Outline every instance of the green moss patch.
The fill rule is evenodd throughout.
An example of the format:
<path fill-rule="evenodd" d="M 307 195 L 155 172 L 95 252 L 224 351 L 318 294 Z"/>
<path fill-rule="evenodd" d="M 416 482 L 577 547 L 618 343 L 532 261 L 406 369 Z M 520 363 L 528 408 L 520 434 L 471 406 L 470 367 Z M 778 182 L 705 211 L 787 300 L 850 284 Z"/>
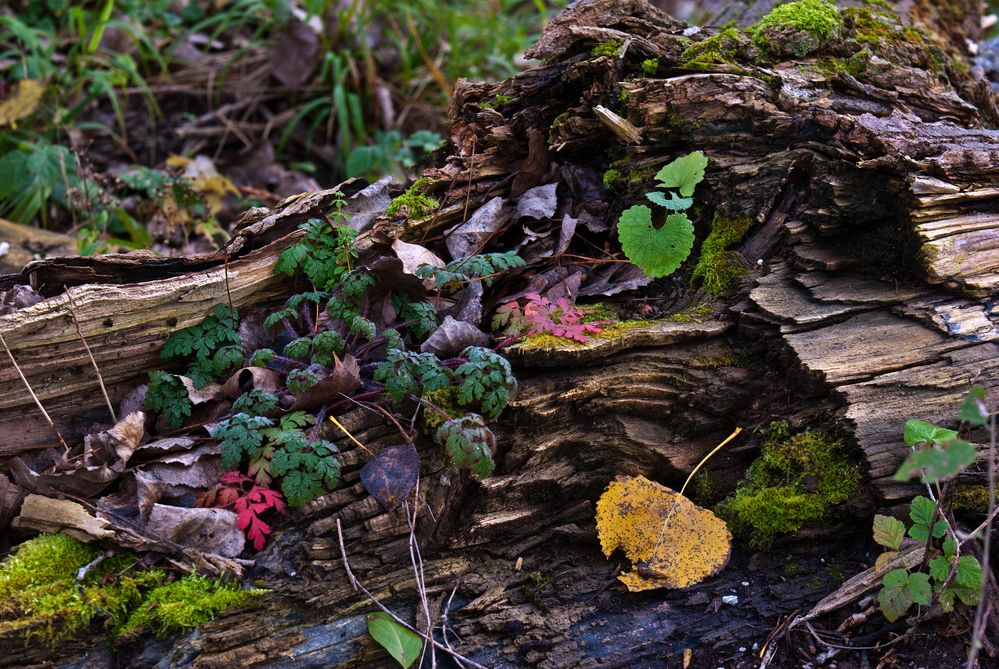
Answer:
<path fill-rule="evenodd" d="M 727 249 L 743 240 L 753 221 L 747 217 L 724 217 L 716 214 L 712 223 L 712 229 L 702 244 L 699 258 L 692 275 L 693 278 L 702 280 L 704 288 L 714 294 L 722 294 L 733 288 L 738 278 L 748 272 L 739 255 L 735 252 Z"/>
<path fill-rule="evenodd" d="M 392 200 L 385 212 L 386 216 L 391 217 L 405 214 L 410 218 L 423 218 L 434 212 L 439 206 L 439 200 L 425 194 L 424 190 L 434 183 L 426 178 L 422 178 L 414 182 L 406 192 Z"/>
<path fill-rule="evenodd" d="M 609 41 L 599 44 L 591 49 L 591 55 L 595 57 L 604 56 L 614 58 L 618 57 L 622 44 L 623 43 L 617 40 L 609 40 Z"/>
<path fill-rule="evenodd" d="M 754 44 L 765 53 L 786 54 L 802 57 L 819 49 L 841 33 L 844 26 L 843 16 L 834 4 L 828 0 L 798 0 L 774 8 L 770 13 L 755 24 L 750 30 Z"/>
<path fill-rule="evenodd" d="M 15 552 L 0 564 L 0 636 L 16 635 L 28 642 L 38 640 L 49 645 L 73 636 L 100 620 L 111 639 L 148 630 L 166 633 L 192 628 L 211 619 L 224 608 L 244 603 L 264 591 L 243 589 L 237 584 L 190 574 L 172 583 L 168 574 L 160 569 L 142 569 L 135 554 L 118 555 L 104 560 L 90 569 L 83 581 L 76 582 L 77 571 L 94 561 L 100 553 L 99 549 L 62 534 L 41 535 L 20 545 Z"/>
<path fill-rule="evenodd" d="M 698 71 L 710 69 L 712 65 L 723 64 L 736 65 L 740 60 L 749 58 L 748 53 L 752 48 L 752 43 L 749 37 L 741 31 L 735 28 L 729 28 L 713 36 L 692 44 L 683 52 L 684 68 Z"/>
<path fill-rule="evenodd" d="M 847 500 L 860 481 L 859 467 L 844 453 L 842 442 L 817 429 L 809 429 L 791 436 L 786 422 L 773 422 L 766 432 L 760 457 L 751 465 L 734 493 L 716 508 L 718 515 L 727 521 L 734 532 L 757 548 L 768 548 L 778 536 L 796 531 L 807 523 L 826 518 L 834 506 Z"/>

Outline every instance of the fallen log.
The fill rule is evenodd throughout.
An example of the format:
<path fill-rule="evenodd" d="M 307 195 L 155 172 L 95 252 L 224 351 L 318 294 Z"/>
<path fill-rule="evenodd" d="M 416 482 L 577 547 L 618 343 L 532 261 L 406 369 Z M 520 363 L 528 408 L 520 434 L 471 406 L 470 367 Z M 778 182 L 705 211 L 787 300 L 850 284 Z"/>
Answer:
<path fill-rule="evenodd" d="M 593 527 L 593 501 L 616 475 L 643 475 L 678 487 L 697 462 L 735 426 L 758 427 L 778 418 L 847 436 L 865 473 L 865 485 L 843 515 L 845 522 L 909 500 L 920 488 L 891 478 L 907 452 L 900 426 L 910 416 L 949 425 L 970 382 L 999 387 L 997 331 L 990 298 L 999 286 L 996 167 L 999 115 L 986 82 L 973 79 L 964 61 L 962 26 L 976 26 L 978 5 L 962 7 L 934 33 L 912 33 L 884 17 L 875 17 L 885 31 L 874 46 L 864 40 L 865 14 L 845 14 L 837 35 L 798 55 L 769 53 L 745 35 L 725 45 L 705 31 L 685 35 L 686 26 L 639 0 L 597 0 L 576 4 L 554 19 L 530 54 L 543 64 L 497 85 L 461 81 L 455 90 L 447 156 L 426 173 L 442 203 L 437 212 L 405 223 L 382 215 L 360 239 L 361 248 L 374 251 L 393 239 L 424 240 L 463 220 L 496 197 L 511 205 L 532 188 L 554 183 L 594 238 L 612 228 L 620 209 L 640 199 L 654 168 L 694 148 L 708 155 L 707 203 L 696 227 L 702 240 L 714 216 L 748 218 L 752 225 L 740 248 L 738 289 L 718 296 L 661 283 L 675 298 L 661 319 L 589 346 L 510 351 L 520 366 L 520 392 L 498 426 L 497 473 L 480 484 L 450 470 L 434 447 L 422 443 L 420 494 L 428 510 L 416 533 L 425 554 L 427 594 L 434 601 L 458 590 L 448 614 L 461 652 L 488 666 L 627 666 L 679 657 L 690 629 L 707 630 L 696 650 L 717 658 L 765 638 L 774 616 L 811 604 L 834 588 L 782 577 L 776 566 L 750 574 L 749 553 L 737 553 L 729 573 L 689 591 L 652 598 L 629 597 L 612 586 L 615 567 L 600 558 Z M 233 306 L 266 305 L 291 289 L 271 272 L 277 253 L 295 240 L 295 226 L 323 207 L 322 193 L 288 202 L 273 213 L 250 212 L 227 249 L 210 257 L 171 260 L 119 258 L 35 262 L 2 286 L 29 285 L 47 299 L 0 319 L 0 329 L 38 397 L 69 439 L 107 420 L 74 319 L 90 344 L 112 398 L 119 399 L 156 367 L 163 338 L 231 297 Z M 390 666 L 364 635 L 364 614 L 371 604 L 345 581 L 336 522 L 340 522 L 352 569 L 378 598 L 406 612 L 415 611 L 416 585 L 409 563 L 409 527 L 402 512 L 386 512 L 363 490 L 358 473 L 365 454 L 345 448 L 342 487 L 302 508 L 289 531 L 259 558 L 255 575 L 276 590 L 264 603 L 225 616 L 167 647 L 149 639 L 123 652 L 136 667 L 163 656 L 163 666 Z M 54 439 L 12 367 L 0 368 L 0 416 L 14 429 L 0 451 L 3 459 L 52 447 Z M 710 465 L 723 491 L 731 491 L 759 445 L 751 440 L 718 455 Z M 394 432 L 381 419 L 356 411 L 344 423 L 367 446 L 390 445 Z M 704 612 L 723 593 L 736 593 L 745 605 Z M 47 662 L 46 653 L 33 649 L 2 662 Z M 586 266 L 580 292 L 601 273 Z M 551 269 L 576 263 L 553 255 Z M 927 3 L 895 3 L 915 13 Z M 614 42 L 616 56 L 594 47 Z M 63 288 L 74 292 L 75 315 Z"/>

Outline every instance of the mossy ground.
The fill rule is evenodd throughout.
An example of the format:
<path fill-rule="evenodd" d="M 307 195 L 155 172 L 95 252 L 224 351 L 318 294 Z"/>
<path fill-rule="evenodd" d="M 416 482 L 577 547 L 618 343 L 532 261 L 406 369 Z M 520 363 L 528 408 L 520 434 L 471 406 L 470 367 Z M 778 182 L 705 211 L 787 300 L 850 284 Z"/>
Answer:
<path fill-rule="evenodd" d="M 737 28 L 728 28 L 713 36 L 692 44 L 683 52 L 682 57 L 685 61 L 683 68 L 698 71 L 708 69 L 713 65 L 720 64 L 726 64 L 733 65 L 738 63 L 752 46 L 750 38 Z"/>
<path fill-rule="evenodd" d="M 428 187 L 434 184 L 428 178 L 421 178 L 414 182 L 406 192 L 392 200 L 385 212 L 386 216 L 391 217 L 403 214 L 411 218 L 423 218 L 434 212 L 439 206 L 439 201 L 423 192 Z"/>
<path fill-rule="evenodd" d="M 826 518 L 834 506 L 845 501 L 856 488 L 860 480 L 859 468 L 843 451 L 842 442 L 817 429 L 809 429 L 791 436 L 786 422 L 774 422 L 765 432 L 761 455 L 750 467 L 734 493 L 716 508 L 718 515 L 727 521 L 734 532 L 759 549 L 769 547 L 778 536 L 796 531 L 807 523 Z"/>
<path fill-rule="evenodd" d="M 740 276 L 745 275 L 748 271 L 738 254 L 728 249 L 742 240 L 752 225 L 752 220 L 747 217 L 726 217 L 716 214 L 713 220 L 711 230 L 701 246 L 700 256 L 691 277 L 702 280 L 704 288 L 714 294 L 722 294 L 732 289 Z"/>
<path fill-rule="evenodd" d="M 614 58 L 618 57 L 622 44 L 623 43 L 617 40 L 609 40 L 609 41 L 596 45 L 591 51 L 591 55 L 595 57 L 604 56 Z"/>
<path fill-rule="evenodd" d="M 80 632 L 100 620 L 111 639 L 148 630 L 163 634 L 189 629 L 208 621 L 224 608 L 244 603 L 262 591 L 244 591 L 238 584 L 192 575 L 174 581 L 162 570 L 141 568 L 137 555 L 127 554 L 108 558 L 92 568 L 81 582 L 76 581 L 77 571 L 98 557 L 100 549 L 61 534 L 39 536 L 20 545 L 15 552 L 0 564 L 0 635 L 16 634 L 28 642 L 38 640 L 50 645 Z"/>

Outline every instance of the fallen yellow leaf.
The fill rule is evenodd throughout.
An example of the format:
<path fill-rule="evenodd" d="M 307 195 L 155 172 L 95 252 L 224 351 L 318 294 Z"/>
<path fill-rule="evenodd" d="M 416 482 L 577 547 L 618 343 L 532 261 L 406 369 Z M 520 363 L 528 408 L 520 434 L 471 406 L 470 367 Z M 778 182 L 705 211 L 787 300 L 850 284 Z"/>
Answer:
<path fill-rule="evenodd" d="M 40 81 L 28 79 L 18 81 L 15 92 L 0 103 L 0 126 L 10 125 L 16 128 L 16 122 L 20 119 L 28 116 L 34 112 L 41 100 L 45 91 L 44 86 Z"/>
<path fill-rule="evenodd" d="M 619 579 L 633 592 L 663 587 L 672 588 L 685 588 L 721 571 L 727 563 L 731 552 L 732 536 L 726 524 L 709 510 L 701 508 L 676 491 L 642 477 L 620 477 L 610 484 L 597 503 L 597 528 L 603 552 L 608 557 L 619 547 L 634 566 L 634 570 L 620 575 Z"/>

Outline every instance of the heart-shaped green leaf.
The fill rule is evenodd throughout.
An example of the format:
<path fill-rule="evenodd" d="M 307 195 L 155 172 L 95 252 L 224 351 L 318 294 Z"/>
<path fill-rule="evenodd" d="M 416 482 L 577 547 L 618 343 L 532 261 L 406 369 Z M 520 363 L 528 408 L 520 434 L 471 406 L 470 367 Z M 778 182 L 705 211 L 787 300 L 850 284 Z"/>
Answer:
<path fill-rule="evenodd" d="M 668 216 L 663 226 L 657 230 L 652 223 L 651 209 L 643 204 L 631 207 L 623 212 L 618 223 L 618 234 L 624 253 L 650 277 L 656 278 L 668 275 L 676 271 L 692 250 L 694 239 L 693 225 L 686 215 L 681 213 Z"/>
<path fill-rule="evenodd" d="M 398 662 L 403 669 L 408 669 L 418 658 L 423 645 L 423 640 L 415 633 L 401 625 L 384 612 L 374 612 L 368 615 L 368 631 L 372 638 L 385 648 L 388 653 Z"/>
<path fill-rule="evenodd" d="M 681 196 L 688 197 L 692 195 L 697 184 L 703 180 L 708 160 L 701 151 L 696 151 L 679 158 L 661 168 L 655 176 L 661 188 L 678 188 Z"/>

